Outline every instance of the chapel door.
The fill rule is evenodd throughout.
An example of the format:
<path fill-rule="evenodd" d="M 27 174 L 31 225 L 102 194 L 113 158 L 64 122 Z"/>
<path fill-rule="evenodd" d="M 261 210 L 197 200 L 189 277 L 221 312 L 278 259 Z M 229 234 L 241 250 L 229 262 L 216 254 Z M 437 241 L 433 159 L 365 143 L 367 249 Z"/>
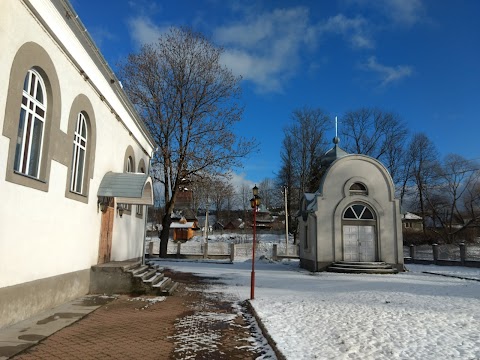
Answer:
<path fill-rule="evenodd" d="M 359 261 L 360 259 L 359 253 L 358 236 L 358 226 L 350 226 L 346 225 L 343 227 L 344 243 L 344 261 Z"/>
<path fill-rule="evenodd" d="M 101 264 L 109 262 L 111 257 L 112 238 L 114 215 L 115 214 L 114 207 L 114 202 L 113 198 L 112 198 L 105 212 L 102 212 L 101 225 L 101 232 L 100 236 L 98 258 L 97 263 Z"/>
<path fill-rule="evenodd" d="M 376 236 L 375 231 L 376 220 L 374 214 L 369 208 L 362 204 L 355 204 L 348 207 L 344 213 L 343 218 L 343 247 L 344 255 L 343 257 L 345 261 L 354 261 L 367 262 L 376 261 Z"/>

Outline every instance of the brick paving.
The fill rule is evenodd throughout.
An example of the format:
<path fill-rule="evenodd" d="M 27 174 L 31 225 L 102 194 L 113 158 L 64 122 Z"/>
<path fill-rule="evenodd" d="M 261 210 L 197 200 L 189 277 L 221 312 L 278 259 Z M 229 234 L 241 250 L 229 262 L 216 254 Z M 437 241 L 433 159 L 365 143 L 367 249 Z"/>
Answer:
<path fill-rule="evenodd" d="M 144 300 L 152 297 L 143 297 L 143 300 L 134 300 L 127 296 L 121 296 L 90 314 L 79 321 L 59 331 L 33 347 L 14 357 L 15 359 L 134 359 L 256 359 L 262 353 L 257 344 L 262 340 L 252 341 L 253 327 L 248 317 L 235 303 L 234 299 L 227 299 L 221 294 L 210 293 L 203 291 L 209 286 L 202 279 L 191 274 L 171 273 L 167 274 L 180 284 L 173 296 L 166 297 L 164 301 L 153 303 Z"/>

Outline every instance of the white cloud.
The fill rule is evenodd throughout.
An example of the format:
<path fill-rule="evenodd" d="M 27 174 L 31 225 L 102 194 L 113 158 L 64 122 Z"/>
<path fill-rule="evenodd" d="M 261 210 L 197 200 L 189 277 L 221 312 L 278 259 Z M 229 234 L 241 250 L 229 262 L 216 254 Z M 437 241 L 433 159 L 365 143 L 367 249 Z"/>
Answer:
<path fill-rule="evenodd" d="M 385 0 L 382 2 L 377 2 L 383 6 L 385 14 L 396 23 L 402 25 L 411 26 L 420 21 L 421 21 L 424 12 L 424 8 L 421 0 Z"/>
<path fill-rule="evenodd" d="M 253 188 L 254 184 L 254 182 L 245 178 L 247 174 L 243 173 L 230 172 L 229 174 L 230 178 L 229 182 L 233 185 L 236 190 L 236 194 L 240 194 L 243 186 L 245 186 L 249 188 L 249 189 Z"/>
<path fill-rule="evenodd" d="M 161 27 L 154 24 L 150 18 L 143 16 L 140 16 L 129 19 L 128 23 L 131 33 L 131 38 L 139 45 L 157 42 L 158 38 L 164 33 L 168 30 L 168 27 Z"/>
<path fill-rule="evenodd" d="M 413 72 L 413 67 L 404 65 L 399 65 L 394 67 L 381 64 L 377 62 L 376 58 L 373 56 L 368 59 L 367 63 L 363 65 L 364 69 L 377 73 L 380 77 L 381 81 L 381 86 L 384 87 L 392 83 L 397 82 L 404 78 L 411 76 Z"/>
<path fill-rule="evenodd" d="M 309 11 L 304 6 L 286 9 L 276 9 L 270 12 L 248 15 L 244 21 L 220 27 L 214 30 L 213 36 L 215 41 L 225 46 L 226 50 L 222 62 L 236 74 L 254 83 L 260 92 L 281 92 L 285 83 L 295 72 L 300 62 L 300 52 L 305 48 L 310 49 L 314 44 L 316 27 L 309 23 Z"/>
<path fill-rule="evenodd" d="M 425 9 L 422 0 L 377 0 L 373 1 L 369 0 L 351 0 L 350 2 L 359 4 L 358 5 L 375 9 L 394 24 L 397 25 L 410 27 L 425 19 Z"/>
<path fill-rule="evenodd" d="M 352 46 L 356 48 L 372 48 L 375 46 L 369 30 L 369 25 L 366 19 L 360 16 L 353 18 L 348 18 L 342 14 L 338 14 L 319 25 L 319 31 L 324 34 L 329 33 L 335 33 L 341 35 L 349 41 Z"/>

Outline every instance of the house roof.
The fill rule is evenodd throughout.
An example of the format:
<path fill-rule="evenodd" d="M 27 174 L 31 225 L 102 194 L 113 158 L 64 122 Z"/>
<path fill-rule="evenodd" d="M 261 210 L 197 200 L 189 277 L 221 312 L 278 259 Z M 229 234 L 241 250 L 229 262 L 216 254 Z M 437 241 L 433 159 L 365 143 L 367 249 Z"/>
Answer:
<path fill-rule="evenodd" d="M 195 222 L 188 222 L 184 223 L 176 222 L 172 222 L 170 226 L 170 228 L 174 229 L 191 228 L 193 227 L 194 223 Z"/>
<path fill-rule="evenodd" d="M 402 219 L 407 220 L 420 220 L 423 218 L 415 214 L 408 212 L 404 214 L 402 214 Z"/>
<path fill-rule="evenodd" d="M 97 197 L 115 197 L 118 203 L 142 205 L 153 205 L 153 191 L 152 180 L 147 174 L 141 173 L 119 173 L 109 172 L 104 175 L 97 193 Z"/>

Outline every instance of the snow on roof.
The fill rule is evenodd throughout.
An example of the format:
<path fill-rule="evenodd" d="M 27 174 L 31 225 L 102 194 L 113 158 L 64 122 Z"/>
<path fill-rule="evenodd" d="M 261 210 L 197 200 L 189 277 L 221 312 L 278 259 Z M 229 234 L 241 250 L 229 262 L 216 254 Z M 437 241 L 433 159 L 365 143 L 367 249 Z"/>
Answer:
<path fill-rule="evenodd" d="M 420 220 L 423 218 L 415 214 L 408 212 L 406 213 L 402 215 L 402 219 L 407 220 Z"/>
<path fill-rule="evenodd" d="M 173 222 L 172 224 L 171 222 L 170 228 L 192 228 L 194 224 L 194 222 L 178 223 L 180 222 Z"/>

